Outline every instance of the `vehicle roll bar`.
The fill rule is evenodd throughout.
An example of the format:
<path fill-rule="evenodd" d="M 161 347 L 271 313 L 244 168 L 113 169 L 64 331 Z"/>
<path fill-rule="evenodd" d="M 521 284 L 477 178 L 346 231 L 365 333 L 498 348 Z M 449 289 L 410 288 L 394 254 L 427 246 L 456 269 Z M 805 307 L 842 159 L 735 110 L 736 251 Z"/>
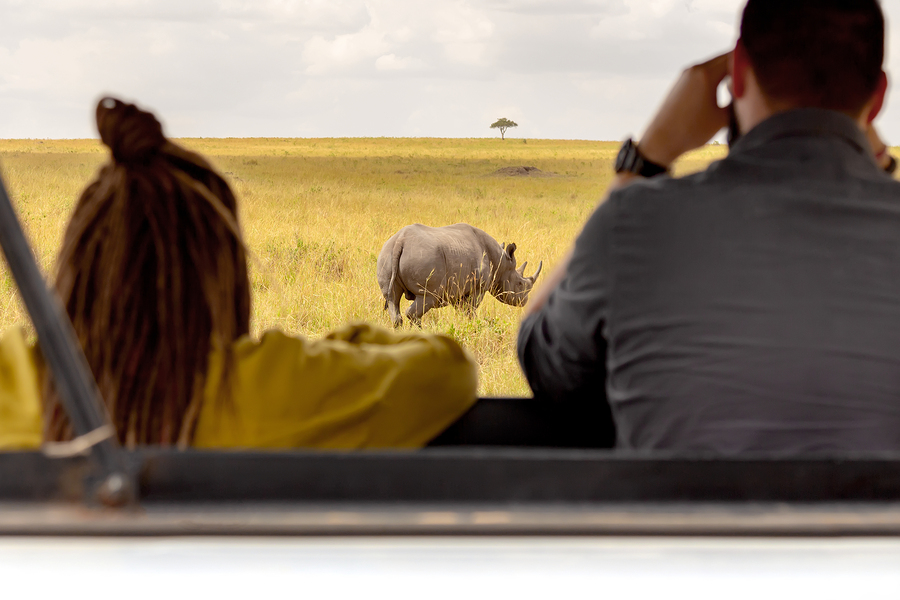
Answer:
<path fill-rule="evenodd" d="M 49 290 L 38 266 L 11 201 L 2 177 L 0 177 L 0 245 L 36 331 L 40 349 L 48 365 L 63 406 L 73 426 L 76 439 L 68 445 L 72 453 L 89 451 L 95 463 L 94 493 L 97 500 L 108 506 L 121 506 L 135 501 L 135 480 L 124 452 L 118 443 L 117 437 L 84 354 L 79 344 L 73 327 L 56 295 Z"/>

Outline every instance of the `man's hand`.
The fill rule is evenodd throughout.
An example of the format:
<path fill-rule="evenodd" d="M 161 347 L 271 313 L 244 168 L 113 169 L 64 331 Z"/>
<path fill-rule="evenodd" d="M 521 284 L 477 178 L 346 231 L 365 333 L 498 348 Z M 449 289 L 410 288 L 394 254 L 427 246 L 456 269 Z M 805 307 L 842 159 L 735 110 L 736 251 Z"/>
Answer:
<path fill-rule="evenodd" d="M 730 51 L 704 63 L 692 66 L 684 71 L 654 116 L 638 144 L 641 154 L 652 162 L 668 167 L 680 156 L 707 143 L 715 134 L 728 125 L 729 115 L 727 108 L 720 108 L 717 103 L 717 88 L 729 73 Z"/>

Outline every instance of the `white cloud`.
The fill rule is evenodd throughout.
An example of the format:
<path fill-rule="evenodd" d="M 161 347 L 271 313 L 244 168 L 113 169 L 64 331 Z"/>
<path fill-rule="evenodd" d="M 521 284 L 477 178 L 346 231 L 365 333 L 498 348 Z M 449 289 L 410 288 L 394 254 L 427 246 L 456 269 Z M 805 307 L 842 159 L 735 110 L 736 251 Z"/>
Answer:
<path fill-rule="evenodd" d="M 305 44 L 302 56 L 303 60 L 307 62 L 306 72 L 315 75 L 328 73 L 354 66 L 360 63 L 381 55 L 390 48 L 382 33 L 371 27 L 367 27 L 357 33 L 340 35 L 327 39 L 322 36 L 313 37 Z"/>
<path fill-rule="evenodd" d="M 488 4 L 499 11 L 528 15 L 543 15 L 552 17 L 563 15 L 587 15 L 616 13 L 621 10 L 624 5 L 624 0 L 497 0 Z"/>
<path fill-rule="evenodd" d="M 445 56 L 451 61 L 473 66 L 486 66 L 488 45 L 494 33 L 494 24 L 488 16 L 482 11 L 472 7 L 463 2 L 454 2 L 441 5 L 436 11 L 435 20 L 438 25 L 437 29 L 433 35 L 433 39 L 439 44 L 443 46 Z"/>
<path fill-rule="evenodd" d="M 419 70 L 426 67 L 426 63 L 418 58 L 410 57 L 397 57 L 394 53 L 379 56 L 375 63 L 376 69 L 380 71 L 402 71 Z"/>
<path fill-rule="evenodd" d="M 112 92 L 157 110 L 172 135 L 232 136 L 253 135 L 390 135 L 490 136 L 487 125 L 504 111 L 519 124 L 516 135 L 616 139 L 640 130 L 681 68 L 733 45 L 741 0 L 376 0 L 0 0 L 0 137 L 86 137 L 96 135 L 90 121 L 97 97 Z M 900 101 L 892 98 L 881 122 L 888 140 L 900 142 Z M 900 16 L 900 0 L 883 0 L 887 17 Z M 889 65 L 900 62 L 900 44 L 891 44 Z"/>
<path fill-rule="evenodd" d="M 736 37 L 736 31 L 737 13 L 744 0 L 719 0 L 701 11 L 697 3 L 675 0 L 625 0 L 625 10 L 601 18 L 590 30 L 591 37 L 600 40 L 617 40 L 647 43 L 658 49 L 662 40 L 673 45 L 697 40 L 697 35 L 703 42 L 723 41 L 732 42 Z M 730 23 L 724 23 L 720 20 L 723 13 L 729 15 Z"/>

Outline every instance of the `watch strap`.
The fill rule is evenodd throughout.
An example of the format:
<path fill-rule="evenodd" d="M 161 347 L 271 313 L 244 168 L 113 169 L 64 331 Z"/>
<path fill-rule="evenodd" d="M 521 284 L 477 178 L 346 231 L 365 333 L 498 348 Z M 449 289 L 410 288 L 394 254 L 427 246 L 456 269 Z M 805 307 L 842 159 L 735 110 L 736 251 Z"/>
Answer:
<path fill-rule="evenodd" d="M 658 175 L 668 172 L 667 168 L 648 160 L 641 154 L 637 145 L 630 137 L 622 145 L 616 160 L 614 167 L 616 173 L 630 173 L 649 178 Z"/>

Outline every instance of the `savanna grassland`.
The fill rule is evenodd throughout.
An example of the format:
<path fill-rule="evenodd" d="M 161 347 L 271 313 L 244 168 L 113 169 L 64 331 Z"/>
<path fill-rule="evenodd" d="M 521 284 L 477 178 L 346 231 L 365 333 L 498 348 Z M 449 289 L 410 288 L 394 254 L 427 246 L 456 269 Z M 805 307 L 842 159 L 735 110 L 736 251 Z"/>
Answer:
<path fill-rule="evenodd" d="M 464 222 L 480 227 L 501 242 L 516 242 L 518 262 L 529 261 L 526 276 L 543 260 L 545 272 L 553 269 L 602 195 L 612 175 L 611 165 L 620 144 L 609 142 L 509 139 L 419 139 L 367 138 L 269 139 L 182 139 L 180 143 L 209 157 L 231 182 L 240 202 L 243 229 L 252 254 L 253 332 L 274 328 L 315 338 L 351 320 L 389 325 L 375 277 L 376 258 L 384 242 L 402 226 L 417 222 L 435 226 Z M 0 166 L 42 268 L 50 275 L 66 221 L 78 195 L 108 155 L 104 148 L 94 140 L 0 140 Z M 451 308 L 430 311 L 423 320 L 423 329 L 449 334 L 466 346 L 480 363 L 482 395 L 522 395 L 528 391 L 515 359 L 515 336 L 522 309 L 503 305 L 488 295 L 473 320 Z M 28 322 L 5 265 L 0 268 L 0 329 Z M 723 146 L 708 146 L 684 158 L 675 169 L 680 173 L 697 170 L 726 152 Z M 507 166 L 535 166 L 546 176 L 497 176 L 492 173 Z"/>

